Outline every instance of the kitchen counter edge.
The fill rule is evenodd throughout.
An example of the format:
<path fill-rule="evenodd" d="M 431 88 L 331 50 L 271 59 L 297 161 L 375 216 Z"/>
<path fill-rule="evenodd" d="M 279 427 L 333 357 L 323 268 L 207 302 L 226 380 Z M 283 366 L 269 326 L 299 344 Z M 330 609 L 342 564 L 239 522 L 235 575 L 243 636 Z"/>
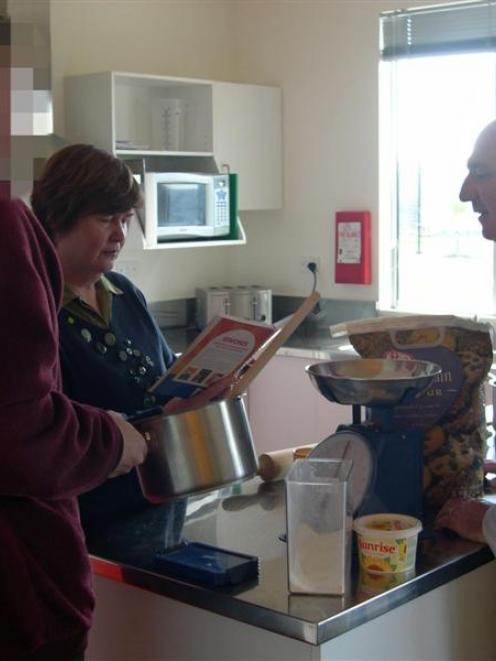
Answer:
<path fill-rule="evenodd" d="M 205 609 L 228 618 L 236 620 L 285 636 L 316 645 L 320 645 L 400 606 L 428 592 L 444 585 L 490 562 L 495 560 L 489 547 L 474 543 L 471 551 L 444 564 L 411 579 L 400 585 L 343 610 L 320 622 L 312 622 L 238 599 L 230 591 L 215 590 L 181 581 L 138 568 L 122 564 L 90 554 L 92 568 L 96 575 L 155 593 L 197 607 Z"/>

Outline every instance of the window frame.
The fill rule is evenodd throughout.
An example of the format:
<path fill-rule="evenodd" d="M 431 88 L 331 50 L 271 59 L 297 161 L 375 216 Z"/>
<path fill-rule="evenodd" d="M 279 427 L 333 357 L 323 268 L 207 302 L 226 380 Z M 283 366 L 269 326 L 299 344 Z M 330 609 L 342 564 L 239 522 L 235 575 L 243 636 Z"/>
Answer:
<path fill-rule="evenodd" d="M 398 116 L 395 110 L 394 88 L 397 83 L 397 67 L 390 63 L 404 58 L 421 57 L 420 51 L 412 52 L 404 49 L 395 58 L 389 49 L 387 57 L 381 57 L 379 64 L 379 201 L 379 274 L 378 301 L 377 305 L 379 313 L 397 314 L 426 312 L 418 309 L 405 309 L 404 302 L 399 301 L 399 281 L 400 273 L 398 265 L 399 211 L 398 186 L 398 172 L 396 160 L 396 137 L 398 133 Z M 496 43 L 496 0 L 485 2 L 469 2 L 455 3 L 408 10 L 396 10 L 382 13 L 380 17 L 381 39 L 381 56 L 387 46 L 384 42 L 384 25 L 386 21 L 392 21 L 406 17 L 415 19 L 415 15 L 454 11 L 487 8 L 495 18 L 492 27 Z M 435 45 L 429 49 L 422 48 L 422 55 L 438 56 L 478 52 L 495 54 L 496 48 L 492 42 L 483 47 L 481 41 L 477 44 L 473 41 L 470 47 L 458 48 L 445 43 L 440 47 Z M 492 289 L 491 296 L 492 314 L 474 315 L 479 319 L 496 320 L 496 243 L 495 241 L 492 252 Z M 395 177 L 389 175 L 393 172 L 397 173 Z M 496 85 L 495 87 L 495 108 L 496 106 Z M 464 314 L 455 310 L 455 314 Z"/>

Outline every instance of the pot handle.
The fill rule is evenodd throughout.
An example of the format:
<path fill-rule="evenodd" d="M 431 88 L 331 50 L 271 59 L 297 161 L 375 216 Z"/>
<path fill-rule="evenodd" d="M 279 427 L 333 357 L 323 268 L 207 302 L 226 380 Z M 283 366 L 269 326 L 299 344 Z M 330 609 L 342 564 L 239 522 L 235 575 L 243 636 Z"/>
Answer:
<path fill-rule="evenodd" d="M 128 415 L 124 415 L 125 420 L 131 424 L 149 418 L 164 414 L 162 406 L 155 406 L 144 410 L 140 410 Z"/>

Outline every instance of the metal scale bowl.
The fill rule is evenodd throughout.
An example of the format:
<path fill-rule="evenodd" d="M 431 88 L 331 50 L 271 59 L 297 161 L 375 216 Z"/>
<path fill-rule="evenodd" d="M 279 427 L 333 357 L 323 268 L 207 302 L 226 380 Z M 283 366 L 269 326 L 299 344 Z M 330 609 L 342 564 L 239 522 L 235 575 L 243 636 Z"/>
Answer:
<path fill-rule="evenodd" d="M 428 361 L 381 359 L 353 359 L 349 360 L 325 362 L 307 366 L 306 370 L 314 386 L 325 398 L 334 403 L 353 406 L 353 423 L 349 425 L 340 425 L 337 431 L 316 446 L 310 456 L 314 458 L 348 458 L 353 460 L 350 493 L 355 516 L 378 512 L 393 512 L 409 514 L 418 518 L 422 517 L 423 433 L 421 429 L 396 427 L 393 417 L 394 408 L 411 402 L 422 396 L 442 370 L 439 365 Z M 367 407 L 366 422 L 361 421 L 361 406 Z"/>

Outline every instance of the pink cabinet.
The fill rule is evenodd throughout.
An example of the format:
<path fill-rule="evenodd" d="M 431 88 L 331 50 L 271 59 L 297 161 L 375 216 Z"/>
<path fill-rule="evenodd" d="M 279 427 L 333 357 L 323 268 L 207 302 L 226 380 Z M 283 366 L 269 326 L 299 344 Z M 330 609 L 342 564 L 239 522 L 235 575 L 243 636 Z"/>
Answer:
<path fill-rule="evenodd" d="M 313 357 L 309 357 L 277 354 L 268 364 L 251 384 L 248 391 L 248 412 L 255 445 L 258 453 L 319 442 L 334 432 L 340 423 L 351 423 L 352 415 L 351 407 L 329 402 L 315 389 L 305 371 L 306 365 L 331 359 L 327 358 L 318 359 Z"/>

